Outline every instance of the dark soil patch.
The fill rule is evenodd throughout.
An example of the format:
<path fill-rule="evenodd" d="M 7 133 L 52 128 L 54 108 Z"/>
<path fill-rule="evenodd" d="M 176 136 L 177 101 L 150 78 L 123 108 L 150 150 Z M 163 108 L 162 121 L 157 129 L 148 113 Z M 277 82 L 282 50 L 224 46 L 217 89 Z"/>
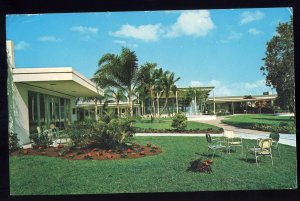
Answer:
<path fill-rule="evenodd" d="M 135 146 L 131 148 L 126 150 L 107 150 L 95 148 L 91 149 L 77 149 L 70 147 L 66 147 L 56 148 L 50 147 L 43 149 L 32 149 L 32 148 L 17 150 L 9 155 L 14 156 L 35 155 L 40 156 L 57 157 L 65 159 L 76 160 L 106 160 L 127 159 L 131 159 L 144 157 L 156 155 L 163 151 L 159 148 L 154 146 L 150 147 L 146 146 Z"/>

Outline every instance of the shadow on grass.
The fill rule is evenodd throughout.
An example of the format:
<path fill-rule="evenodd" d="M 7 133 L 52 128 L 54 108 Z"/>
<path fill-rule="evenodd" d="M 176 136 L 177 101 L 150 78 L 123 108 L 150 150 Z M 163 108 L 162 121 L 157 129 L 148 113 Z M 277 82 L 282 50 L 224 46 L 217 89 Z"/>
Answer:
<path fill-rule="evenodd" d="M 207 157 L 211 158 L 213 154 L 211 153 L 201 153 L 195 152 L 195 154 L 200 156 Z M 217 157 L 224 158 L 222 156 L 217 153 L 215 153 L 214 156 L 215 159 L 216 157 L 219 158 Z"/>
<path fill-rule="evenodd" d="M 238 159 L 242 161 L 243 161 L 249 164 L 255 164 L 256 162 L 256 160 L 252 158 L 247 158 L 249 159 L 243 158 Z"/>

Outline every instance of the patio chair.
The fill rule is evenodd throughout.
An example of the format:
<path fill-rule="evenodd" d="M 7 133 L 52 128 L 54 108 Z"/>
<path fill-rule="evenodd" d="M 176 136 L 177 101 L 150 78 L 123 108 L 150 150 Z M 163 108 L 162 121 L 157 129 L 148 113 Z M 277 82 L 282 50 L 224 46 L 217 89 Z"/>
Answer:
<path fill-rule="evenodd" d="M 51 124 L 50 127 L 54 136 L 54 137 L 56 140 L 57 143 L 59 139 L 59 143 L 61 144 L 62 143 L 62 139 L 66 139 L 65 140 L 66 143 L 67 141 L 68 136 L 65 134 L 63 130 L 61 130 L 53 124 Z"/>
<path fill-rule="evenodd" d="M 224 136 L 225 144 L 227 148 L 227 153 L 230 153 L 231 147 L 241 147 L 242 152 L 241 152 L 243 155 L 243 145 L 242 138 L 241 138 L 237 136 L 236 137 L 233 131 L 228 131 L 224 130 Z"/>
<path fill-rule="evenodd" d="M 222 143 L 224 143 L 224 141 L 217 139 L 212 139 L 210 134 L 206 133 L 206 138 L 208 145 L 208 152 L 211 151 L 213 151 L 213 154 L 211 159 L 213 159 L 214 155 L 216 150 L 223 151 L 221 150 L 226 150 L 226 146 Z M 223 157 L 223 153 L 222 151 L 222 155 Z M 220 141 L 217 141 L 218 140 Z"/>
<path fill-rule="evenodd" d="M 272 166 L 273 166 L 272 151 L 271 147 L 272 145 L 272 139 L 270 138 L 264 138 L 266 139 L 259 138 L 257 141 L 257 145 L 253 146 L 253 148 L 249 148 L 247 145 L 247 153 L 249 153 L 254 155 L 256 160 L 256 164 L 258 165 L 258 157 L 266 156 L 270 157 L 272 162 Z M 247 154 L 246 155 L 246 160 L 247 158 Z"/>
<path fill-rule="evenodd" d="M 280 153 L 278 144 L 280 143 L 278 143 L 280 138 L 280 134 L 278 133 L 270 133 L 269 138 L 273 139 L 272 140 L 272 148 L 273 150 L 276 149 L 278 153 L 278 154 L 280 158 Z"/>

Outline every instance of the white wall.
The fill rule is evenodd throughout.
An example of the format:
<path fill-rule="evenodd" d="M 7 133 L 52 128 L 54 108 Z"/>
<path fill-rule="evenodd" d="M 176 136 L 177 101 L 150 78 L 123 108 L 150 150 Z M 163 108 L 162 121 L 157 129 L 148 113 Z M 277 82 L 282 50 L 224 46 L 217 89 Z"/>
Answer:
<path fill-rule="evenodd" d="M 30 142 L 29 135 L 29 121 L 28 100 L 28 91 L 32 91 L 51 95 L 60 97 L 69 98 L 70 100 L 70 104 L 71 120 L 73 123 L 74 119 L 72 116 L 72 108 L 75 107 L 75 97 L 65 96 L 61 94 L 46 90 L 41 89 L 36 87 L 29 86 L 25 84 L 19 83 L 14 83 L 14 93 L 13 91 L 14 97 L 14 103 L 15 125 L 15 133 L 17 133 L 20 140 L 20 145 L 26 144 Z"/>
<path fill-rule="evenodd" d="M 13 110 L 15 119 L 14 124 L 14 132 L 18 134 L 18 138 L 20 139 L 20 145 L 25 144 L 30 142 L 29 135 L 29 129 L 28 100 L 28 89 L 27 89 L 22 86 L 18 86 L 14 85 L 14 92 L 13 97 L 14 95 L 13 102 Z"/>

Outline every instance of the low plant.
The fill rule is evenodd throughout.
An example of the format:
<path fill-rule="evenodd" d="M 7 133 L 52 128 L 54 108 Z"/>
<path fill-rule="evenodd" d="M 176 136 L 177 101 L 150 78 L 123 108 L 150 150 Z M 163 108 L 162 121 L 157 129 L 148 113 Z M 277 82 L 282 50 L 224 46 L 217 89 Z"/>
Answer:
<path fill-rule="evenodd" d="M 206 159 L 208 160 L 206 160 L 198 159 L 190 162 L 190 167 L 188 167 L 187 171 L 197 172 L 208 173 L 212 173 L 212 171 L 211 164 L 214 162 L 211 160 Z"/>
<path fill-rule="evenodd" d="M 35 149 L 40 148 L 38 147 L 47 148 L 48 145 L 52 144 L 52 142 L 48 136 L 48 133 L 47 132 L 43 132 L 41 133 L 32 133 L 30 134 L 30 138 L 33 142 L 32 147 Z"/>
<path fill-rule="evenodd" d="M 185 130 L 187 126 L 187 116 L 186 118 L 185 114 L 181 113 L 178 113 L 173 117 L 171 126 L 176 130 L 181 131 Z"/>

